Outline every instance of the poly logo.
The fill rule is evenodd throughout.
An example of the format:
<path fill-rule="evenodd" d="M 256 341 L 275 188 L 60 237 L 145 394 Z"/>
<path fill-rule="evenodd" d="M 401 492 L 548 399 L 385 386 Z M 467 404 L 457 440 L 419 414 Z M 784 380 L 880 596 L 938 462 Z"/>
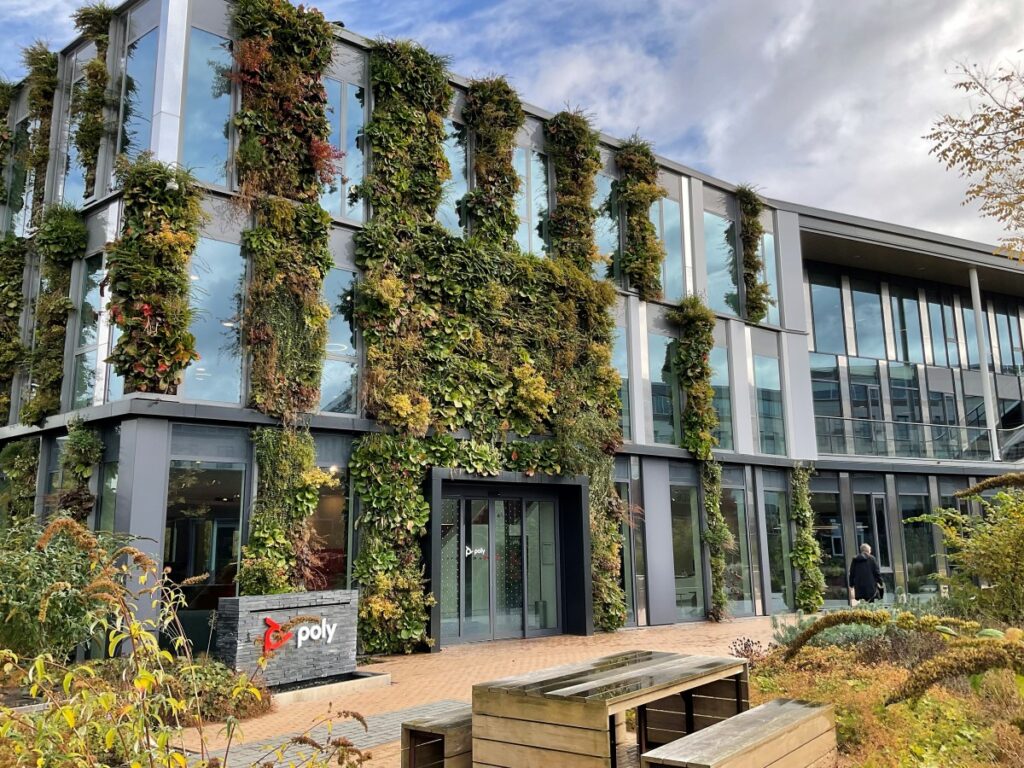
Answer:
<path fill-rule="evenodd" d="M 316 641 L 323 640 L 325 644 L 331 644 L 337 628 L 337 623 L 329 624 L 326 619 L 322 619 L 320 623 L 315 625 L 301 624 L 296 632 L 282 631 L 282 626 L 270 617 L 265 617 L 265 622 L 268 628 L 265 632 L 263 645 L 265 653 L 269 653 L 283 647 L 292 637 L 296 637 L 296 647 L 301 648 L 304 642 L 311 640 Z"/>
<path fill-rule="evenodd" d="M 265 654 L 269 653 L 282 647 L 287 641 L 293 637 L 293 632 L 281 632 L 281 625 L 269 617 L 265 617 L 265 622 L 268 627 L 264 635 L 264 641 L 263 646 Z"/>

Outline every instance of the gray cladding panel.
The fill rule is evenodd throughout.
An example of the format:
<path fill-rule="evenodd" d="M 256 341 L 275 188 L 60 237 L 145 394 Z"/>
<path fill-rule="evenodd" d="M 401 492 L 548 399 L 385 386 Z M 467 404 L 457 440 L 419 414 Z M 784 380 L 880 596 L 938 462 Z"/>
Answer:
<path fill-rule="evenodd" d="M 644 458 L 642 471 L 644 510 L 647 550 L 649 620 L 652 625 L 673 623 L 677 622 L 676 609 L 674 557 L 672 541 L 671 505 L 669 481 L 669 464 L 667 460 L 650 458 Z"/>

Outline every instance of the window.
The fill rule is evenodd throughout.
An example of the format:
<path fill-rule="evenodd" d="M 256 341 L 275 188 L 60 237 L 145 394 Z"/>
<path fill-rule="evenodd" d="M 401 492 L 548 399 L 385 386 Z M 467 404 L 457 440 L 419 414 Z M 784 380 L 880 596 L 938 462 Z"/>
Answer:
<path fill-rule="evenodd" d="M 960 431 L 957 427 L 958 421 L 956 406 L 956 399 L 953 394 L 929 389 L 928 394 L 928 401 L 930 422 L 941 427 L 931 429 L 932 448 L 936 458 L 958 458 L 960 454 Z M 944 429 L 940 426 L 951 426 L 951 429 Z"/>
<path fill-rule="evenodd" d="M 854 323 L 857 346 L 857 354 L 861 357 L 867 357 L 883 359 L 886 357 L 884 332 L 883 328 L 881 294 L 877 285 L 861 280 L 851 280 L 854 315 Z"/>
<path fill-rule="evenodd" d="M 232 97 L 229 76 L 233 63 L 229 40 L 197 28 L 192 28 L 190 33 L 187 76 L 182 135 L 182 164 L 193 172 L 198 180 L 222 187 L 228 186 L 228 172 Z"/>
<path fill-rule="evenodd" d="M 981 367 L 981 359 L 979 342 L 973 307 L 962 305 L 962 313 L 964 326 L 966 354 L 969 369 L 978 371 Z M 985 323 L 985 316 L 983 312 L 982 317 L 982 322 Z"/>
<path fill-rule="evenodd" d="M 613 344 L 613 365 L 620 375 L 621 380 L 620 393 L 620 404 L 622 435 L 625 440 L 631 439 L 631 422 L 629 397 L 630 387 L 628 349 L 628 336 L 626 328 L 618 325 L 615 329 Z"/>
<path fill-rule="evenodd" d="M 831 275 L 810 275 L 810 288 L 815 351 L 820 352 L 838 354 L 846 354 L 845 330 L 842 295 L 839 278 Z"/>
<path fill-rule="evenodd" d="M 548 168 L 546 155 L 531 149 L 516 147 L 513 153 L 513 162 L 520 181 L 520 188 L 516 197 L 519 222 L 516 238 L 519 245 L 523 251 L 537 254 L 546 253 L 548 237 L 547 228 L 549 204 Z"/>
<path fill-rule="evenodd" d="M 911 495 L 904 492 L 902 478 L 898 500 L 903 529 L 906 553 L 907 593 L 911 595 L 935 595 L 939 589 L 932 579 L 937 569 L 935 543 L 931 523 L 914 520 L 929 513 L 928 495 L 922 494 Z M 912 478 L 909 480 L 916 480 L 924 478 Z"/>
<path fill-rule="evenodd" d="M 133 158 L 151 147 L 157 63 L 158 35 L 157 26 L 159 22 L 160 3 L 155 0 L 149 0 L 132 10 L 128 19 L 127 44 L 123 59 L 124 69 L 121 87 L 121 101 L 118 152 L 126 154 Z"/>
<path fill-rule="evenodd" d="M 653 204 L 650 213 L 652 221 L 665 249 L 665 258 L 662 264 L 661 279 L 665 301 L 676 303 L 684 296 L 684 270 L 683 231 L 680 202 L 671 198 L 662 198 Z"/>
<path fill-rule="evenodd" d="M 844 431 L 843 409 L 838 361 L 836 356 L 811 352 L 810 357 L 812 392 L 818 449 L 820 453 L 839 454 L 846 454 L 846 443 Z"/>
<path fill-rule="evenodd" d="M 80 207 L 86 199 L 95 190 L 90 188 L 94 182 L 94 178 L 87 182 L 85 169 L 81 165 L 73 139 L 77 127 L 72 117 L 76 101 L 81 98 L 85 87 L 84 66 L 96 56 L 96 47 L 91 43 L 76 52 L 70 57 L 71 71 L 71 81 L 69 91 L 68 108 L 64 118 L 66 128 L 61 139 L 66 150 L 64 154 L 64 170 L 60 180 L 62 186 L 61 201 L 66 204 Z"/>
<path fill-rule="evenodd" d="M 1020 320 L 1015 306 L 1001 302 L 994 303 L 994 316 L 996 327 L 996 335 L 1000 356 L 1000 368 L 1003 373 L 1014 375 L 1019 375 L 1024 369 L 1024 352 L 1021 339 Z"/>
<path fill-rule="evenodd" d="M 670 509 L 675 585 L 676 618 L 680 620 L 704 618 L 705 613 L 702 559 L 702 542 L 699 525 L 698 494 L 696 487 L 670 485 Z"/>
<path fill-rule="evenodd" d="M 929 290 L 926 295 L 928 311 L 932 352 L 935 366 L 956 367 L 960 365 L 957 337 L 952 298 L 948 295 L 942 296 L 935 290 Z"/>
<path fill-rule="evenodd" d="M 854 358 L 848 358 L 851 417 L 855 421 L 851 422 L 854 438 L 854 453 L 861 455 L 886 455 L 886 438 L 883 417 L 882 399 L 880 377 L 877 361 Z"/>
<path fill-rule="evenodd" d="M 709 357 L 709 363 L 712 369 L 711 381 L 713 392 L 713 399 L 712 403 L 718 416 L 718 426 L 713 433 L 718 443 L 718 447 L 727 450 L 733 450 L 733 431 L 731 401 L 731 393 L 729 381 L 729 371 L 728 350 L 723 347 L 713 347 Z"/>
<path fill-rule="evenodd" d="M 751 537 L 748 530 L 748 520 L 744 484 L 744 470 L 740 467 L 723 467 L 723 482 L 721 502 L 721 511 L 737 545 L 733 549 L 726 552 L 726 587 L 729 597 L 729 613 L 734 616 L 748 616 L 754 614 L 751 563 L 756 557 L 752 551 L 752 542 L 757 536 Z"/>
<path fill-rule="evenodd" d="M 709 211 L 704 211 L 704 237 L 708 292 L 708 304 L 711 309 L 719 313 L 737 316 L 741 315 L 740 307 L 737 276 L 736 239 L 736 227 L 732 220 L 722 215 Z"/>
<path fill-rule="evenodd" d="M 349 523 L 348 464 L 351 451 L 351 442 L 349 438 L 335 434 L 315 434 L 317 466 L 330 474 L 337 483 L 334 487 L 323 486 L 320 490 L 318 504 L 311 518 L 312 528 L 320 538 L 322 547 L 319 553 L 321 564 L 319 570 L 325 581 L 323 589 L 342 589 L 347 587 L 349 562 L 348 553 Z"/>
<path fill-rule="evenodd" d="M 842 519 L 840 509 L 840 498 L 838 493 L 814 492 L 811 496 L 813 509 L 815 513 L 815 536 L 823 553 L 822 568 L 826 581 L 825 608 L 849 607 L 847 571 L 844 549 Z"/>
<path fill-rule="evenodd" d="M 183 392 L 189 399 L 238 403 L 241 399 L 241 357 L 239 349 L 238 329 L 245 268 L 239 245 L 205 238 L 201 238 L 193 255 L 190 268 L 192 317 L 191 331 L 195 337 L 199 358 L 186 369 Z"/>
<path fill-rule="evenodd" d="M 594 224 L 594 234 L 598 252 L 602 259 L 594 263 L 593 274 L 596 279 L 611 278 L 613 275 L 620 247 L 619 228 L 619 215 L 615 196 L 613 178 L 599 172 L 596 177 L 596 189 L 591 204 L 598 214 Z"/>
<path fill-rule="evenodd" d="M 447 229 L 454 234 L 461 235 L 466 226 L 461 203 L 468 191 L 469 173 L 469 165 L 467 139 L 467 132 L 465 126 L 446 119 L 445 130 L 444 151 L 452 177 L 444 184 L 442 199 L 437 212 L 437 220 Z"/>
<path fill-rule="evenodd" d="M 896 347 L 896 359 L 916 363 L 924 363 L 924 357 L 918 297 L 916 290 L 890 284 L 890 298 Z"/>
<path fill-rule="evenodd" d="M 785 429 L 779 359 L 754 354 L 754 365 L 756 396 L 756 406 L 759 429 L 761 453 L 783 455 L 786 451 Z"/>
<path fill-rule="evenodd" d="M 327 353 L 322 376 L 320 410 L 334 413 L 353 414 L 357 411 L 358 356 L 356 335 L 351 320 L 351 312 L 355 274 L 349 270 L 332 268 L 326 277 L 323 287 L 324 300 L 330 305 L 332 315 L 328 327 Z"/>
<path fill-rule="evenodd" d="M 79 329 L 74 360 L 74 367 L 72 401 L 72 409 L 79 409 L 93 405 L 98 363 L 98 352 L 102 311 L 101 282 L 106 274 L 103 269 L 102 256 L 97 255 L 85 260 L 78 309 L 78 323 Z"/>
<path fill-rule="evenodd" d="M 762 279 L 769 286 L 769 295 L 773 302 L 769 304 L 766 319 L 767 323 L 774 325 L 781 325 L 779 305 L 779 289 L 778 266 L 775 238 L 773 232 L 766 232 L 763 236 L 761 242 L 761 257 L 763 265 Z"/>
<path fill-rule="evenodd" d="M 924 443 L 921 423 L 923 418 L 918 370 L 915 365 L 894 363 L 889 365 L 890 390 L 896 455 L 901 456 L 924 457 Z"/>
<path fill-rule="evenodd" d="M 790 561 L 792 540 L 785 475 L 780 471 L 764 469 L 765 487 L 764 493 L 766 538 L 770 581 L 770 612 L 780 613 L 795 609 L 793 569 Z"/>
<path fill-rule="evenodd" d="M 672 361 L 673 339 L 656 333 L 648 333 L 648 344 L 651 384 L 651 410 L 653 418 L 654 442 L 673 445 L 679 445 L 679 420 L 680 408 L 677 379 Z"/>
<path fill-rule="evenodd" d="M 25 162 L 30 139 L 30 121 L 26 119 L 19 122 L 14 129 L 9 156 L 10 162 L 6 180 L 7 184 L 7 212 L 6 231 L 23 238 L 30 234 L 31 204 L 33 193 L 33 175 Z"/>
<path fill-rule="evenodd" d="M 365 92 L 363 86 L 325 77 L 324 82 L 327 95 L 327 114 L 331 127 L 330 144 L 344 155 L 335 163 L 337 172 L 334 183 L 325 191 L 320 204 L 335 218 L 364 221 L 364 207 L 361 201 L 352 201 L 350 191 L 362 181 L 364 172 L 363 131 L 365 120 Z"/>

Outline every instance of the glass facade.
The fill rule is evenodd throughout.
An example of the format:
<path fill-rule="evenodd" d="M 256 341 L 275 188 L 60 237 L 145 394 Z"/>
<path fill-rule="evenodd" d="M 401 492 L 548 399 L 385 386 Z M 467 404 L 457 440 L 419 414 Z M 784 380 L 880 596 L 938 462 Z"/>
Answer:
<path fill-rule="evenodd" d="M 548 165 L 546 155 L 535 150 L 517 146 L 513 152 L 513 163 L 519 178 L 520 186 L 516 199 L 519 222 L 516 236 L 517 242 L 523 251 L 540 255 L 547 252 L 548 232 L 547 234 L 549 200 Z"/>
<path fill-rule="evenodd" d="M 927 303 L 933 362 L 936 366 L 949 367 L 960 367 L 960 357 L 958 348 L 954 306 L 951 296 L 941 294 L 936 290 L 928 290 L 927 295 Z"/>
<path fill-rule="evenodd" d="M 192 171 L 198 180 L 221 187 L 228 187 L 228 167 L 230 150 L 232 97 L 230 75 L 233 64 L 230 41 L 201 29 L 192 28 L 190 32 L 184 111 L 183 115 L 181 163 Z"/>
<path fill-rule="evenodd" d="M 883 324 L 881 296 L 878 285 L 861 280 L 851 280 L 851 284 L 857 352 L 859 356 L 884 359 L 886 355 L 885 337 Z M 834 316 L 823 321 L 835 323 Z"/>
<path fill-rule="evenodd" d="M 336 174 L 334 183 L 326 189 L 321 199 L 321 205 L 336 219 L 363 221 L 365 214 L 362 201 L 351 199 L 351 190 L 362 181 L 364 174 L 364 146 L 363 131 L 366 118 L 365 90 L 362 86 L 328 77 L 323 79 L 327 97 L 327 115 L 331 127 L 330 144 L 341 156 L 335 163 Z"/>
<path fill-rule="evenodd" d="M 71 71 L 68 105 L 64 118 L 65 129 L 62 138 L 62 144 L 65 149 L 63 160 L 63 171 L 60 175 L 62 187 L 60 195 L 61 200 L 64 204 L 80 207 L 94 190 L 88 188 L 85 169 L 80 162 L 77 148 L 73 139 L 76 128 L 76 122 L 73 117 L 77 101 L 82 98 L 85 85 L 84 66 L 96 56 L 95 44 L 91 43 L 73 54 L 69 59 Z"/>
<path fill-rule="evenodd" d="M 1000 362 L 1000 369 L 1004 374 L 1019 375 L 1024 372 L 1024 351 L 1022 347 L 1020 319 L 1016 306 L 1008 305 L 1002 301 L 994 302 L 993 314 L 996 330 L 994 341 L 998 346 Z"/>
<path fill-rule="evenodd" d="M 815 351 L 825 353 L 846 354 L 845 325 L 843 321 L 843 301 L 839 278 L 831 275 L 810 275 L 810 291 Z"/>
<path fill-rule="evenodd" d="M 351 316 L 355 275 L 352 271 L 333 267 L 324 280 L 323 295 L 331 310 L 331 317 L 328 327 L 327 353 L 321 383 L 320 410 L 334 413 L 353 414 L 357 413 L 358 357 L 357 338 Z"/>
<path fill-rule="evenodd" d="M 96 255 L 86 260 L 83 266 L 78 309 L 78 335 L 74 360 L 72 399 L 72 408 L 77 409 L 93 405 L 98 365 L 98 352 L 100 337 L 100 321 L 102 310 L 101 283 L 105 275 L 102 256 Z"/>
<path fill-rule="evenodd" d="M 922 423 L 923 417 L 918 367 L 907 364 L 890 364 L 889 369 L 891 406 L 894 423 L 893 427 L 896 455 L 912 457 L 925 456 L 925 443 Z"/>
<path fill-rule="evenodd" d="M 792 530 L 789 517 L 788 496 L 784 487 L 785 477 L 776 478 L 772 476 L 783 474 L 770 470 L 765 470 L 766 487 L 763 493 L 764 503 L 765 525 L 771 594 L 769 608 L 775 614 L 795 609 L 795 587 L 791 562 L 792 542 Z M 774 486 L 784 486 L 777 490 Z"/>
<path fill-rule="evenodd" d="M 736 316 L 741 316 L 737 269 L 737 256 L 736 227 L 732 220 L 715 212 L 703 211 L 705 259 L 707 273 L 707 301 L 710 308 L 718 313 Z"/>
<path fill-rule="evenodd" d="M 679 445 L 680 401 L 677 378 L 672 361 L 673 351 L 673 338 L 653 333 L 648 333 L 648 347 L 651 381 L 651 411 L 653 418 L 653 436 L 656 443 Z"/>
<path fill-rule="evenodd" d="M 702 563 L 702 544 L 698 506 L 698 493 L 696 488 L 672 484 L 670 488 L 670 505 L 675 586 L 676 617 L 680 620 L 703 618 L 705 614 Z"/>
<path fill-rule="evenodd" d="M 734 538 L 735 547 L 726 553 L 726 587 L 729 597 L 729 613 L 734 616 L 749 616 L 755 613 L 752 583 L 753 576 L 752 563 L 756 562 L 756 541 L 750 537 L 748 511 L 743 483 L 743 469 L 724 467 L 723 472 L 723 482 L 721 504 L 721 512 Z"/>
<path fill-rule="evenodd" d="M 924 353 L 918 295 L 916 290 L 896 285 L 889 286 L 896 349 L 896 359 L 913 363 L 924 363 Z"/>
<path fill-rule="evenodd" d="M 651 219 L 665 249 L 665 257 L 662 263 L 661 280 L 664 300 L 675 304 L 682 299 L 684 294 L 684 261 L 682 217 L 680 203 L 672 198 L 662 198 L 653 204 L 650 213 Z"/>
<path fill-rule="evenodd" d="M 625 327 L 617 326 L 614 332 L 612 354 L 612 362 L 621 379 L 621 383 L 619 395 L 620 400 L 621 422 L 622 432 L 624 440 L 630 440 L 632 435 L 629 396 L 630 392 L 630 384 L 628 350 L 628 335 Z"/>
<path fill-rule="evenodd" d="M 840 371 L 836 356 L 818 353 L 810 353 L 810 372 L 818 451 L 822 453 L 835 454 L 842 454 L 846 452 L 845 428 Z"/>
<path fill-rule="evenodd" d="M 849 605 L 848 594 L 847 566 L 843 538 L 843 528 L 839 493 L 814 492 L 812 496 L 812 507 L 815 513 L 815 535 L 823 554 L 822 569 L 826 581 L 825 608 L 845 607 Z"/>
<path fill-rule="evenodd" d="M 159 23 L 160 3 L 155 0 L 149 0 L 131 11 L 128 22 L 127 43 L 124 56 L 124 69 L 121 84 L 121 96 L 118 151 L 134 158 L 151 147 L 159 36 L 156 27 Z"/>
<path fill-rule="evenodd" d="M 615 183 L 611 177 L 599 172 L 596 177 L 596 188 L 591 204 L 597 215 L 594 225 L 594 234 L 598 252 L 602 258 L 594 263 L 593 275 L 598 279 L 612 278 L 617 264 L 620 245 L 619 228 L 619 212 L 615 197 Z"/>
<path fill-rule="evenodd" d="M 445 126 L 444 152 L 452 176 L 444 183 L 442 199 L 437 212 L 437 220 L 447 229 L 454 234 L 462 234 L 466 224 L 461 202 L 468 192 L 469 176 L 468 133 L 464 125 L 446 119 Z"/>
<path fill-rule="evenodd" d="M 718 416 L 718 425 L 713 433 L 720 449 L 733 450 L 733 423 L 728 354 L 727 348 L 717 346 L 712 348 L 709 361 L 712 371 L 713 405 Z"/>
<path fill-rule="evenodd" d="M 783 401 L 779 359 L 754 354 L 754 367 L 756 394 L 756 407 L 759 432 L 760 449 L 762 453 L 780 455 L 786 455 L 786 443 Z"/>
<path fill-rule="evenodd" d="M 769 305 L 766 317 L 766 322 L 772 325 L 781 325 L 779 302 L 780 297 L 779 286 L 778 259 L 776 250 L 775 237 L 772 232 L 766 232 L 762 237 L 760 253 L 764 267 L 762 278 L 769 288 L 769 295 L 772 301 Z"/>
<path fill-rule="evenodd" d="M 898 499 L 900 517 L 903 524 L 903 533 L 907 571 L 907 594 L 915 596 L 929 596 L 938 594 L 938 587 L 933 578 L 937 570 L 935 541 L 932 524 L 915 519 L 930 512 L 929 498 L 926 493 L 905 493 L 906 488 L 901 487 Z"/>

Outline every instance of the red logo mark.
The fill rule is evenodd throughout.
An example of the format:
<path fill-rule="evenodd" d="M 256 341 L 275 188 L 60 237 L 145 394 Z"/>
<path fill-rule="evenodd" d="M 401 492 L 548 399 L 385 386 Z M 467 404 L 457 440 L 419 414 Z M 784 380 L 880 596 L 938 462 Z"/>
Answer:
<path fill-rule="evenodd" d="M 268 627 L 264 635 L 263 649 L 265 654 L 267 654 L 282 647 L 285 643 L 293 637 L 293 632 L 281 632 L 281 625 L 276 622 L 272 618 L 266 617 L 265 622 Z"/>

